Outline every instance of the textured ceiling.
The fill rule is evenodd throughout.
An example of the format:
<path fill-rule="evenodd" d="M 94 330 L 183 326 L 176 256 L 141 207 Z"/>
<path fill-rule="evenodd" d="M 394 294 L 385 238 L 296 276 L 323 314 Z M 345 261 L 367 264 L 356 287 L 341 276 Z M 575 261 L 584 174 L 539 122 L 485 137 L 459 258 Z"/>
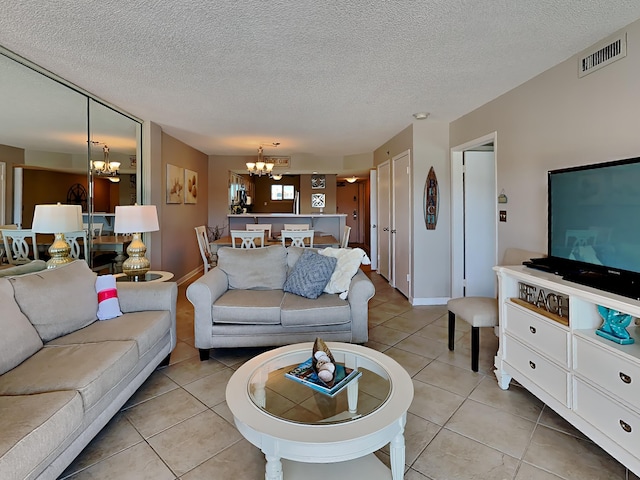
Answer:
<path fill-rule="evenodd" d="M 279 150 L 265 149 L 266 154 L 352 155 L 371 151 L 413 122 L 412 112 L 430 111 L 429 121 L 452 121 L 588 47 L 640 17 L 640 3 L 636 0 L 603 1 L 587 0 L 529 0 L 317 1 L 107 0 L 3 1 L 0 19 L 0 44 L 138 117 L 159 123 L 167 133 L 208 154 L 254 154 L 260 143 L 281 142 Z"/>

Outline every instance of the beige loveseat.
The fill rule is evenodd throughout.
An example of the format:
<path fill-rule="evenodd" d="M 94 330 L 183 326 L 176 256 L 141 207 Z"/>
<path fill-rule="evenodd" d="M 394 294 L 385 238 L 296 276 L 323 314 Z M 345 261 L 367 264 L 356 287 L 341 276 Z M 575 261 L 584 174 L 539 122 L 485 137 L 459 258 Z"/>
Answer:
<path fill-rule="evenodd" d="M 314 340 L 318 336 L 325 340 L 358 343 L 365 343 L 368 339 L 368 302 L 375 292 L 374 285 L 359 267 L 348 283 L 348 291 L 344 300 L 337 294 L 324 293 L 314 300 L 283 291 L 283 286 L 289 274 L 305 249 L 276 245 L 264 248 L 252 249 L 222 248 L 218 250 L 218 265 L 193 283 L 187 289 L 187 297 L 194 307 L 194 321 L 195 345 L 200 351 L 201 360 L 209 359 L 210 348 L 276 346 Z"/>
<path fill-rule="evenodd" d="M 62 267 L 13 277 L 0 278 L 0 436 L 0 479 L 56 479 L 154 370 L 160 363 L 167 362 L 176 342 L 175 327 L 177 288 L 175 283 L 117 284 L 119 307 L 124 315 L 108 320 L 96 321 L 98 304 L 95 284 L 96 276 L 83 261 L 76 261 Z"/>

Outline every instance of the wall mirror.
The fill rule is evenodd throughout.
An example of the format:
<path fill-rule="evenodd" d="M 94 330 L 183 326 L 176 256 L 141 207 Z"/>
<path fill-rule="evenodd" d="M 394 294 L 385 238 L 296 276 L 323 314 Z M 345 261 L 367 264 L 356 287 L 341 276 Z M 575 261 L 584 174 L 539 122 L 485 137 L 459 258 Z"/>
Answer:
<path fill-rule="evenodd" d="M 85 224 L 104 223 L 104 233 L 113 232 L 113 215 L 116 205 L 127 205 L 137 202 L 141 191 L 140 176 L 141 124 L 136 120 L 107 106 L 62 80 L 48 75 L 36 66 L 0 48 L 0 175 L 0 218 L 0 224 L 17 224 L 22 228 L 30 228 L 35 205 L 46 203 L 78 203 L 82 205 Z M 111 164 L 112 171 L 96 168 L 107 156 Z"/>

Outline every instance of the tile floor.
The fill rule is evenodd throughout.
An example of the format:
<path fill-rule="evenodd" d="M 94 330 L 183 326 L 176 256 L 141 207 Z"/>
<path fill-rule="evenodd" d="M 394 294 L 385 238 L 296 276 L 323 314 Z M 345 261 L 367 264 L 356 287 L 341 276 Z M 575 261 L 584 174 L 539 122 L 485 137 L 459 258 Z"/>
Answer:
<path fill-rule="evenodd" d="M 385 352 L 405 367 L 414 380 L 415 396 L 409 411 L 406 432 L 406 480 L 476 479 L 480 480 L 639 479 L 583 436 L 523 388 L 512 386 L 506 391 L 500 390 L 491 371 L 498 342 L 491 329 L 482 329 L 480 371 L 475 375 L 470 369 L 468 324 L 458 321 L 455 353 L 447 350 L 447 316 L 445 306 L 412 307 L 407 300 L 375 273 L 369 273 L 376 287 L 376 294 L 369 304 L 370 336 L 369 347 Z M 179 288 L 178 311 L 178 343 L 168 367 L 157 370 L 60 478 L 69 479 L 106 479 L 258 480 L 264 478 L 264 456 L 236 431 L 224 395 L 226 383 L 236 368 L 259 351 L 250 349 L 216 350 L 209 361 L 201 362 L 193 343 L 192 306 L 186 299 L 184 285 Z M 376 454 L 388 464 L 388 451 L 386 447 Z"/>

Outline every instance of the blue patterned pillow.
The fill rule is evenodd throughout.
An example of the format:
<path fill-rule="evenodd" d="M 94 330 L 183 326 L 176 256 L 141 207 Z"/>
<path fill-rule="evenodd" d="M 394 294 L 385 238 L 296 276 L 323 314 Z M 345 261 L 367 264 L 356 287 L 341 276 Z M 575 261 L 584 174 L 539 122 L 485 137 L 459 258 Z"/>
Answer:
<path fill-rule="evenodd" d="M 294 266 L 284 284 L 283 291 L 313 299 L 319 298 L 331 277 L 337 263 L 337 259 L 332 257 L 327 257 L 308 250 L 305 250 Z"/>

